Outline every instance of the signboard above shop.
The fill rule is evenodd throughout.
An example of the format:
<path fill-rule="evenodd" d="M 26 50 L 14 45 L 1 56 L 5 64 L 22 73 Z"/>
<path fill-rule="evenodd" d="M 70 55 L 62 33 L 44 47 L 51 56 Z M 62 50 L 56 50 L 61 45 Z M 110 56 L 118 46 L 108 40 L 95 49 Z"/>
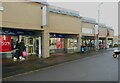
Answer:
<path fill-rule="evenodd" d="M 82 33 L 91 34 L 93 33 L 92 29 L 86 28 L 82 28 Z"/>
<path fill-rule="evenodd" d="M 13 36 L 23 35 L 30 36 L 38 34 L 34 31 L 27 30 L 15 29 L 3 28 L 1 29 L 0 30 L 0 35 L 15 35 Z"/>
<path fill-rule="evenodd" d="M 14 29 L 10 29 L 2 28 L 2 30 L 0 30 L 0 34 L 3 35 L 33 35 L 35 34 L 31 31 L 22 30 Z"/>
<path fill-rule="evenodd" d="M 50 36 L 50 38 L 77 38 L 78 36 L 79 35 L 73 34 L 63 34 L 51 33 Z"/>

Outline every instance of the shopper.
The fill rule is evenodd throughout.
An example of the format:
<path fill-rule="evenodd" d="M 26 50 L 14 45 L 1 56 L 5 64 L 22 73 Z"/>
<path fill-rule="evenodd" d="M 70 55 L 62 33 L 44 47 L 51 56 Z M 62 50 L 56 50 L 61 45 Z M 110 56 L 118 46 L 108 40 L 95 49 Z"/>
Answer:
<path fill-rule="evenodd" d="M 18 39 L 16 42 L 16 48 L 15 46 L 16 52 L 16 58 L 19 59 L 20 53 L 20 44 Z"/>
<path fill-rule="evenodd" d="M 23 57 L 22 53 L 26 50 L 25 49 L 24 39 L 22 39 L 20 43 L 20 59 L 24 58 Z"/>

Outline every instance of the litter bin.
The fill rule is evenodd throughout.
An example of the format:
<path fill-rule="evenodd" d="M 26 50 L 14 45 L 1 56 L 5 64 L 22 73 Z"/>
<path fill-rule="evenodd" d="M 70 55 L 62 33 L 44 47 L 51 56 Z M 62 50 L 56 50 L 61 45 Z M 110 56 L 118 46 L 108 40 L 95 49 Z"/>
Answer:
<path fill-rule="evenodd" d="M 85 51 L 85 46 L 81 46 L 81 53 L 84 53 Z"/>

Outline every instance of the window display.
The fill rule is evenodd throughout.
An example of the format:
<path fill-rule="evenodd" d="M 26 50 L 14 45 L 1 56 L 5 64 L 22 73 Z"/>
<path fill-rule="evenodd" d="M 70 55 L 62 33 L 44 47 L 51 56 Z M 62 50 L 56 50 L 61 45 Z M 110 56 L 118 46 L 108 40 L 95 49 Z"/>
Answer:
<path fill-rule="evenodd" d="M 29 40 L 29 44 L 33 44 L 33 39 L 34 38 L 30 37 L 27 39 Z"/>
<path fill-rule="evenodd" d="M 62 42 L 62 38 L 57 38 L 56 41 L 57 49 L 61 49 L 63 45 Z"/>
<path fill-rule="evenodd" d="M 49 42 L 50 48 L 50 53 L 54 53 L 59 51 L 59 52 L 63 50 L 64 50 L 64 38 L 50 38 Z"/>
<path fill-rule="evenodd" d="M 77 47 L 78 43 L 78 40 L 77 35 L 63 34 L 57 34 L 53 33 L 55 34 L 50 34 L 49 47 L 50 45 L 49 49 L 50 47 L 50 53 L 68 53 L 72 52 L 73 53 L 78 51 L 78 45 Z"/>
<path fill-rule="evenodd" d="M 15 29 L 3 28 L 1 33 L 2 33 L 0 36 L 0 48 L 1 46 L 0 51 L 0 53 L 3 53 L 4 54 L 4 58 L 13 58 L 14 54 L 15 56 L 21 54 L 17 51 L 20 50 L 19 46 L 20 48 L 19 42 L 20 44 L 21 40 L 25 40 L 23 41 L 25 45 L 25 50 L 27 53 L 27 55 L 38 55 L 38 53 L 40 57 L 41 55 L 41 49 L 42 51 L 41 46 L 42 48 L 41 43 L 42 39 L 41 41 L 42 32 L 41 34 L 40 31 L 31 31 L 27 30 Z"/>
<path fill-rule="evenodd" d="M 11 51 L 11 36 L 9 36 L 1 35 L 0 38 L 0 47 L 2 47 L 0 50 L 0 52 L 6 52 Z"/>
<path fill-rule="evenodd" d="M 77 51 L 77 39 L 73 38 L 68 38 L 67 45 L 67 46 L 68 53 L 73 53 Z"/>

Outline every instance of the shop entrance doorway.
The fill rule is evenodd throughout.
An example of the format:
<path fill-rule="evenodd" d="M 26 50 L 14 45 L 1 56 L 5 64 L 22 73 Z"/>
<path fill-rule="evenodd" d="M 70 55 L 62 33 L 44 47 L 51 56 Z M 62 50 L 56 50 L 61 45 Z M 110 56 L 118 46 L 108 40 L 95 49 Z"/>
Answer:
<path fill-rule="evenodd" d="M 41 37 L 27 36 L 20 36 L 20 42 L 23 38 L 24 40 L 24 42 L 26 47 L 26 51 L 28 56 L 31 55 L 37 55 L 40 59 L 41 55 Z"/>

